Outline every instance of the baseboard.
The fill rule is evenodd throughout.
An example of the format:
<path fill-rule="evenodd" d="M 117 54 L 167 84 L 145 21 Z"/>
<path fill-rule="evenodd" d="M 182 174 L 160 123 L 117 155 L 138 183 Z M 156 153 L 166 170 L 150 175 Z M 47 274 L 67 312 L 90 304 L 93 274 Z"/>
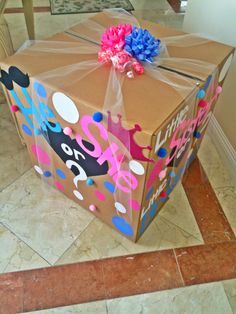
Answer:
<path fill-rule="evenodd" d="M 228 168 L 232 178 L 235 184 L 236 184 L 236 151 L 231 144 L 228 139 L 217 120 L 214 115 L 212 115 L 209 124 L 208 129 L 208 133 L 216 148 L 226 167 Z"/>

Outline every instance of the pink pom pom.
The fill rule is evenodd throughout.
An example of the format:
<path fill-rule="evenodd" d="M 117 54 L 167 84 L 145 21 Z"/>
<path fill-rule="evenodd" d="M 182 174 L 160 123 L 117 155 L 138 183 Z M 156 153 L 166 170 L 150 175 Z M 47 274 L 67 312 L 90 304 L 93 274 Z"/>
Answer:
<path fill-rule="evenodd" d="M 222 88 L 219 84 L 219 86 L 217 86 L 216 91 L 217 94 L 220 94 L 222 92 Z"/>
<path fill-rule="evenodd" d="M 89 207 L 89 210 L 93 212 L 97 211 L 96 210 L 96 206 L 93 204 L 92 203 Z"/>
<path fill-rule="evenodd" d="M 20 110 L 18 106 L 14 105 L 13 104 L 10 108 L 13 113 L 15 113 Z"/>
<path fill-rule="evenodd" d="M 72 135 L 72 129 L 68 127 L 65 127 L 63 130 L 63 132 L 64 134 L 69 136 Z"/>

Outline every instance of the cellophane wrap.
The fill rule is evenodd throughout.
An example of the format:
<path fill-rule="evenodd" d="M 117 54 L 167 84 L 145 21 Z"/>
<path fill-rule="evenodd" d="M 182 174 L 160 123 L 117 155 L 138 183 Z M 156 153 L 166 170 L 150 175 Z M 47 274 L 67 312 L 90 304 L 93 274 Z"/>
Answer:
<path fill-rule="evenodd" d="M 129 84 L 140 79 L 139 75 L 129 78 L 115 69 L 112 63 L 104 64 L 98 61 L 98 55 L 102 35 L 105 31 L 105 27 L 90 19 L 79 23 L 89 36 L 82 37 L 74 31 L 65 31 L 67 35 L 72 37 L 74 41 L 61 41 L 39 40 L 25 43 L 18 53 L 25 57 L 33 56 L 36 64 L 38 58 L 47 58 L 67 55 L 71 57 L 71 64 L 46 71 L 30 76 L 30 85 L 17 92 L 13 89 L 9 93 L 14 102 L 24 114 L 26 120 L 23 133 L 32 137 L 28 148 L 33 157 L 34 168 L 43 179 L 63 192 L 69 184 L 70 188 L 65 194 L 78 202 L 81 206 L 91 210 L 101 218 L 102 208 L 108 206 L 111 213 L 110 222 L 124 235 L 136 239 L 141 235 L 149 222 L 145 220 L 145 215 L 153 209 L 151 220 L 168 197 L 175 184 L 180 180 L 192 157 L 194 143 L 199 140 L 194 122 L 185 134 L 180 146 L 161 150 L 150 134 L 150 142 L 139 144 L 135 134 L 142 132 L 149 134 L 142 126 L 142 116 L 139 122 L 126 118 L 126 106 L 123 86 L 124 80 L 129 80 Z M 197 60 L 172 57 L 168 52 L 171 46 L 178 47 L 190 47 L 204 44 L 206 40 L 190 34 L 161 38 L 161 53 L 153 62 L 143 64 L 145 72 L 141 75 L 148 76 L 169 86 L 178 93 L 185 103 L 195 103 L 195 108 L 192 113 L 192 120 L 196 115 L 195 110 L 200 99 L 194 93 L 207 75 L 212 74 L 204 95 L 206 100 L 214 99 L 218 74 L 216 65 Z M 69 96 L 72 82 L 74 87 L 88 76 L 87 84 L 91 86 L 88 92 L 93 93 L 93 88 L 89 80 L 89 75 L 101 67 L 106 67 L 109 73 L 104 94 L 104 100 L 99 109 L 84 100 L 83 92 L 79 88 L 76 92 L 77 103 Z M 132 15 L 122 10 L 105 10 L 104 13 L 114 20 L 114 24 L 127 23 L 140 28 L 138 20 Z M 174 170 L 179 162 L 178 158 L 188 145 L 189 149 L 182 160 L 181 172 L 177 174 Z M 186 121 L 183 116 L 175 127 L 183 131 Z M 98 122 L 93 119 L 94 112 L 102 112 L 102 120 Z M 24 108 L 23 99 L 31 106 L 30 117 Z M 50 199 L 51 191 L 45 184 L 45 198 Z M 75 60 L 78 55 L 89 56 L 83 62 Z M 207 124 L 211 110 L 202 119 L 202 124 Z M 98 183 L 104 185 L 107 193 L 96 188 Z M 69 174 L 60 166 L 62 161 Z M 61 120 L 57 122 L 56 115 L 60 115 Z M 42 200 L 42 206 L 47 206 L 47 202 Z M 142 201 L 145 197 L 147 201 L 145 206 Z M 156 138 L 160 126 L 157 124 Z M 134 227 L 134 215 L 137 216 Z M 168 162 L 172 165 L 167 170 Z M 156 91 L 150 90 L 150 94 Z M 162 109 L 165 110 L 165 102 Z M 56 152 L 57 156 L 52 156 Z M 94 192 L 96 197 L 94 202 Z"/>

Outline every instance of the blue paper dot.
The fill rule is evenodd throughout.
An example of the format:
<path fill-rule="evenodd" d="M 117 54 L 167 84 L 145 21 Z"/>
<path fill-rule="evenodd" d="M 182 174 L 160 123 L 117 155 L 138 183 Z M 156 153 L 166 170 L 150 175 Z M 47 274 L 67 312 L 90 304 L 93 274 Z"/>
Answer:
<path fill-rule="evenodd" d="M 157 157 L 158 156 L 162 158 L 164 158 L 167 154 L 167 150 L 164 148 L 160 148 L 157 153 Z"/>
<path fill-rule="evenodd" d="M 45 177 L 50 177 L 51 176 L 51 172 L 50 171 L 46 171 L 43 173 Z"/>
<path fill-rule="evenodd" d="M 23 132 L 24 130 L 24 133 L 30 136 L 32 136 L 32 132 L 30 128 L 26 125 L 24 124 L 21 125 Z"/>
<path fill-rule="evenodd" d="M 66 175 L 65 174 L 62 170 L 58 168 L 57 170 L 56 168 L 56 173 L 60 178 L 65 179 L 66 179 Z"/>
<path fill-rule="evenodd" d="M 151 187 L 146 196 L 146 200 L 148 200 L 150 198 L 154 191 L 154 187 Z"/>
<path fill-rule="evenodd" d="M 45 98 L 47 95 L 46 91 L 44 87 L 41 83 L 37 82 L 36 81 L 33 85 L 33 86 L 35 90 L 38 95 L 38 96 L 43 97 Z"/>
<path fill-rule="evenodd" d="M 208 76 L 207 80 L 204 86 L 204 90 L 206 91 L 211 81 L 212 77 L 212 75 L 211 75 L 209 76 Z"/>
<path fill-rule="evenodd" d="M 103 114 L 100 112 L 95 112 L 93 115 L 93 119 L 95 122 L 99 122 L 102 121 L 103 117 Z"/>
<path fill-rule="evenodd" d="M 89 177 L 86 181 L 86 183 L 89 187 L 90 186 L 94 184 L 94 180 L 90 178 Z"/>
<path fill-rule="evenodd" d="M 115 187 L 111 182 L 107 181 L 105 181 L 104 184 L 105 187 L 109 192 L 114 193 L 115 191 Z"/>
<path fill-rule="evenodd" d="M 117 216 L 113 216 L 112 218 L 112 222 L 117 229 L 122 233 L 127 236 L 131 236 L 133 235 L 133 231 L 131 226 L 130 225 L 124 218 Z"/>
<path fill-rule="evenodd" d="M 194 132 L 194 137 L 198 139 L 201 137 L 201 133 L 199 132 Z"/>
<path fill-rule="evenodd" d="M 199 90 L 196 97 L 200 99 L 204 98 L 205 96 L 205 92 L 202 88 L 202 90 Z"/>

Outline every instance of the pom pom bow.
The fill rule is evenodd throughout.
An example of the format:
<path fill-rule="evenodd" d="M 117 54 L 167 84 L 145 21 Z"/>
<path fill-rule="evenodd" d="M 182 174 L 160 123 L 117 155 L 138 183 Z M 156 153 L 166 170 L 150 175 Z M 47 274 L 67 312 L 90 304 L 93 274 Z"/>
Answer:
<path fill-rule="evenodd" d="M 134 76 L 133 71 L 138 74 L 143 74 L 144 70 L 143 66 L 140 62 L 153 62 L 155 57 L 160 54 L 160 40 L 155 38 L 150 34 L 148 30 L 142 30 L 141 28 L 133 27 L 129 24 L 119 24 L 121 25 L 111 27 L 106 30 L 102 36 L 101 48 L 98 54 L 98 60 L 106 64 L 111 62 L 116 70 L 122 73 L 126 71 L 128 77 L 131 78 Z"/>

